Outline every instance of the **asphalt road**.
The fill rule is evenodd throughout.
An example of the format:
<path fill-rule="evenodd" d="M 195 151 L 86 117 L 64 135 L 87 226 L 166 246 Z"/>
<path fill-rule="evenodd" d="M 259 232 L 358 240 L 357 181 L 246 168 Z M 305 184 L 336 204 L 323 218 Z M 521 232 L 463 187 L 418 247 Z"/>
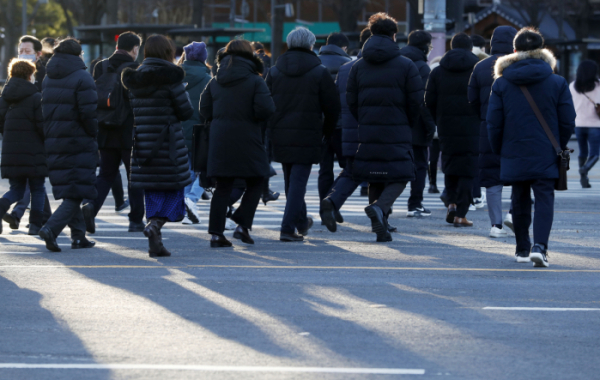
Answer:
<path fill-rule="evenodd" d="M 107 201 L 98 220 L 97 248 L 72 252 L 68 235 L 61 236 L 62 253 L 49 253 L 38 238 L 27 236 L 23 221 L 21 230 L 11 231 L 6 223 L 0 239 L 0 379 L 388 379 L 405 378 L 486 379 L 587 379 L 600 378 L 600 168 L 591 174 L 592 189 L 581 190 L 574 171 L 568 192 L 557 194 L 556 212 L 549 253 L 550 267 L 544 270 L 513 262 L 514 237 L 492 239 L 487 236 L 489 229 L 487 208 L 468 213 L 476 225 L 471 229 L 456 229 L 443 221 L 445 210 L 436 195 L 426 195 L 425 205 L 434 211 L 430 218 L 414 219 L 405 217 L 408 188 L 396 204 L 392 221 L 399 229 L 391 243 L 377 244 L 362 210 L 368 201 L 356 193 L 342 211 L 346 221 L 334 235 L 317 223 L 305 243 L 282 243 L 277 240 L 284 199 L 259 207 L 254 231 L 255 247 L 236 242 L 232 249 L 209 249 L 206 218 L 210 202 L 200 201 L 203 218 L 201 226 L 168 225 L 164 243 L 173 253 L 172 258 L 149 259 L 144 235 L 127 233 L 127 214 L 115 215 L 112 198 Z M 310 214 L 318 218 L 315 166 L 307 197 Z M 281 175 L 271 182 L 276 190 L 283 188 Z M 510 193 L 508 188 L 504 194 L 506 210 Z M 7 181 L 1 181 L 0 191 L 7 190 Z"/>

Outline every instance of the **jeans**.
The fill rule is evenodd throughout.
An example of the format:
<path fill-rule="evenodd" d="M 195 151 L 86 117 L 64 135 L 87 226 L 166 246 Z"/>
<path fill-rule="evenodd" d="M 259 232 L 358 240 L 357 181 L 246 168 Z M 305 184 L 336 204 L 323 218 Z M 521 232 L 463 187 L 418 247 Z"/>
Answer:
<path fill-rule="evenodd" d="M 192 169 L 192 163 L 193 159 L 191 149 L 188 153 L 188 158 L 192 180 L 192 183 L 186 186 L 184 192 L 184 196 L 190 199 L 196 204 L 200 199 L 205 190 L 200 186 L 199 181 L 199 177 Z"/>
<path fill-rule="evenodd" d="M 225 228 L 227 212 L 230 202 L 235 178 L 216 178 L 216 184 L 215 191 L 211 201 L 209 225 L 209 233 L 215 235 L 223 235 Z M 254 177 L 252 178 L 246 178 L 247 189 L 243 194 L 241 203 L 231 217 L 233 221 L 244 228 L 251 229 L 262 191 L 262 186 L 264 181 L 264 177 Z"/>
<path fill-rule="evenodd" d="M 502 195 L 503 185 L 499 185 L 486 188 L 486 193 L 488 205 L 488 212 L 491 223 L 491 225 L 502 225 L 503 218 L 502 217 Z"/>
<path fill-rule="evenodd" d="M 336 129 L 330 138 L 325 140 L 323 143 L 322 154 L 319 172 L 318 183 L 319 199 L 321 200 L 325 198 L 330 191 L 334 183 L 334 156 L 337 156 L 339 166 L 343 168 L 345 165 L 345 161 L 342 154 L 341 129 Z"/>
<path fill-rule="evenodd" d="M 531 213 L 532 207 L 531 190 L 533 190 L 535 201 L 535 216 L 533 222 L 533 229 L 534 243 L 540 243 L 548 246 L 549 237 L 552 226 L 554 213 L 554 189 L 555 179 L 540 179 L 536 180 L 526 181 L 512 183 L 513 194 L 512 197 L 512 206 L 513 222 L 517 246 L 517 251 L 528 251 L 532 248 L 529 233 L 529 229 L 532 220 Z"/>
<path fill-rule="evenodd" d="M 394 203 L 404 190 L 408 182 L 398 182 L 396 183 L 369 183 L 369 204 L 373 205 L 374 204 L 381 208 L 385 216 L 388 215 Z"/>
<path fill-rule="evenodd" d="M 9 178 L 10 189 L 1 197 L 8 200 L 9 200 L 11 204 L 23 200 L 27 185 L 29 185 L 31 193 L 31 210 L 42 213 L 44 209 L 44 204 L 46 196 L 44 183 L 46 178 L 42 177 L 31 178 L 21 177 Z"/>
<path fill-rule="evenodd" d="M 29 183 L 27 183 L 24 194 L 21 200 L 19 200 L 11 212 L 12 216 L 19 220 L 21 220 L 26 210 L 30 203 L 31 195 L 29 185 Z M 44 222 L 48 220 L 52 214 L 52 209 L 51 209 L 48 197 L 44 187 L 44 198 L 43 215 L 42 217 Z"/>
<path fill-rule="evenodd" d="M 354 157 L 347 157 L 345 166 L 334 183 L 334 184 L 327 197 L 333 204 L 336 210 L 340 210 L 345 202 L 354 192 L 361 183 L 352 179 L 353 169 Z"/>
<path fill-rule="evenodd" d="M 48 227 L 52 231 L 55 236 L 58 236 L 67 225 L 71 228 L 71 238 L 73 241 L 77 240 L 81 240 L 85 238 L 86 227 L 81 209 L 82 199 L 63 199 L 63 201 L 55 211 L 51 218 L 46 222 L 45 227 Z"/>
<path fill-rule="evenodd" d="M 286 233 L 291 234 L 295 233 L 296 229 L 304 229 L 308 225 L 307 210 L 305 200 L 306 188 L 311 172 L 312 164 L 294 164 L 284 163 L 282 166 L 284 176 L 285 188 L 285 193 L 287 199 L 281 227 L 281 233 Z"/>
<path fill-rule="evenodd" d="M 456 213 L 456 217 L 462 218 L 466 217 L 470 205 L 473 201 L 472 191 L 473 189 L 473 177 L 465 177 L 450 175 L 445 175 L 445 190 L 447 193 L 447 197 L 449 204 L 457 204 Z"/>
<path fill-rule="evenodd" d="M 416 176 L 415 180 L 411 181 L 411 189 L 410 196 L 408 200 L 408 209 L 413 210 L 419 207 L 422 207 L 423 196 L 428 168 L 428 147 L 422 146 L 417 146 L 413 145 L 414 161 L 416 172 Z"/>
<path fill-rule="evenodd" d="M 586 158 L 593 156 L 598 156 L 600 153 L 600 127 L 576 127 L 575 132 L 579 147 L 579 158 Z"/>

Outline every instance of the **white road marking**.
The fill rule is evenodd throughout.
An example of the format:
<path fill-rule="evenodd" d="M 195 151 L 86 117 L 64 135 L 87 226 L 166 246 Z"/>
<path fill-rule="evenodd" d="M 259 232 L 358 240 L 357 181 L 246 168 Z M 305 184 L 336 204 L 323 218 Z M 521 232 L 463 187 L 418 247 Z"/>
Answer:
<path fill-rule="evenodd" d="M 484 307 L 483 310 L 499 310 L 522 311 L 600 311 L 600 308 L 563 308 L 541 307 Z"/>

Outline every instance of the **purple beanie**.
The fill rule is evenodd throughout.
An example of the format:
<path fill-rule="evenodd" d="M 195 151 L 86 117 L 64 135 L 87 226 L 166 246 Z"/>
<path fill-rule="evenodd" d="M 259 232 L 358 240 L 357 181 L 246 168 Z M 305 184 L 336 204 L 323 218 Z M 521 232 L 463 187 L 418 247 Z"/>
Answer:
<path fill-rule="evenodd" d="M 204 42 L 193 42 L 183 47 L 186 55 L 186 60 L 195 61 L 205 62 L 207 58 L 207 54 L 206 45 Z"/>

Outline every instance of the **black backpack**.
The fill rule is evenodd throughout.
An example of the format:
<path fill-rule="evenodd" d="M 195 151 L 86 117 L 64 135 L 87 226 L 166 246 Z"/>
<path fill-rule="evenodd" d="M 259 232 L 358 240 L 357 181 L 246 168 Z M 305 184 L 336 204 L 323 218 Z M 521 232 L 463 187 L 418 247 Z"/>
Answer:
<path fill-rule="evenodd" d="M 109 64 L 108 59 L 101 61 L 102 67 L 102 75 L 95 81 L 98 95 L 97 118 L 99 126 L 104 129 L 113 130 L 122 128 L 130 113 L 130 108 L 127 101 L 124 96 L 120 76 L 122 70 L 128 63 L 124 63 L 115 70 Z"/>

